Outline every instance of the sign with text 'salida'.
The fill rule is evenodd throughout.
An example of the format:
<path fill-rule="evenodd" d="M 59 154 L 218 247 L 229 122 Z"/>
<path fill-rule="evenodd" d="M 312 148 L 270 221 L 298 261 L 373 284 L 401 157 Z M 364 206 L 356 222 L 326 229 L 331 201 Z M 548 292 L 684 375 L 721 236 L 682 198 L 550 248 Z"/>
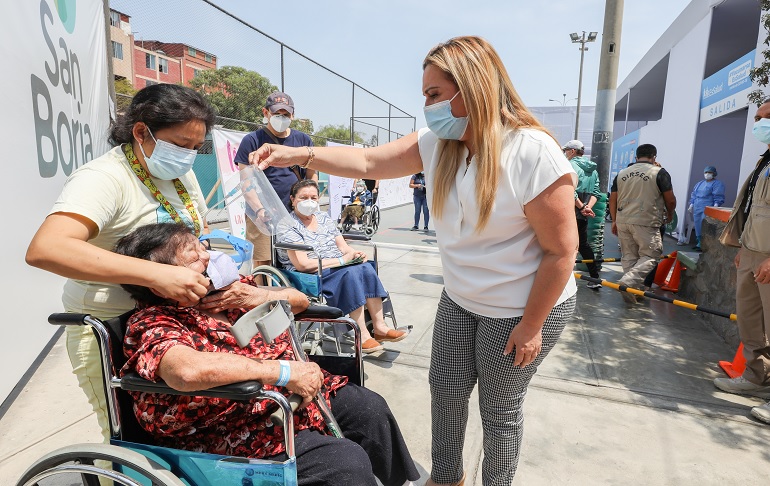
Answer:
<path fill-rule="evenodd" d="M 703 80 L 701 90 L 700 119 L 701 123 L 717 118 L 748 106 L 748 95 L 752 89 L 752 82 L 749 75 L 750 71 L 754 65 L 755 49 L 740 58 L 714 74 Z"/>

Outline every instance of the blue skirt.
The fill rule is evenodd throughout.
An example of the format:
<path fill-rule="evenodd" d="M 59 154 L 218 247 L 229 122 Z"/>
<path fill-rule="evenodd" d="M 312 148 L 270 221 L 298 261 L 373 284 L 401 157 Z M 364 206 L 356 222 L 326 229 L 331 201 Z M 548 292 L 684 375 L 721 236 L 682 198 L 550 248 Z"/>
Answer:
<path fill-rule="evenodd" d="M 323 288 L 323 294 L 328 305 L 341 309 L 343 313 L 347 314 L 365 304 L 367 298 L 386 298 L 387 294 L 374 268 L 372 261 L 365 263 L 323 270 L 322 276 Z"/>

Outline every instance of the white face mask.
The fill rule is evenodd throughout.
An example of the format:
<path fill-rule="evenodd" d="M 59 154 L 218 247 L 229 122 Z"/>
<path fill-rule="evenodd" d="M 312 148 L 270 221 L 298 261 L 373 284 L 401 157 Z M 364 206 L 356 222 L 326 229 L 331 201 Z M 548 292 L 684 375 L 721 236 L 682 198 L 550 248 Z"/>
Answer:
<path fill-rule="evenodd" d="M 366 186 L 364 185 L 357 185 L 357 191 L 360 192 L 364 192 L 366 190 Z"/>
<path fill-rule="evenodd" d="M 148 169 L 151 175 L 157 179 L 164 180 L 172 180 L 181 177 L 192 169 L 197 155 L 197 150 L 180 147 L 165 141 L 156 139 L 148 127 L 148 132 L 156 144 L 152 154 L 148 157 L 145 152 L 142 145 L 139 143 L 139 148 L 145 160 Z"/>
<path fill-rule="evenodd" d="M 714 176 L 712 173 L 705 173 L 704 176 L 705 180 L 709 181 L 713 180 Z"/>
<path fill-rule="evenodd" d="M 276 132 L 281 133 L 286 131 L 289 127 L 291 123 L 291 118 L 287 116 L 283 115 L 272 115 L 269 120 L 270 125 Z"/>
<path fill-rule="evenodd" d="M 296 204 L 295 208 L 297 212 L 306 217 L 311 215 L 318 211 L 319 207 L 318 202 L 312 199 L 306 199 L 302 200 Z"/>

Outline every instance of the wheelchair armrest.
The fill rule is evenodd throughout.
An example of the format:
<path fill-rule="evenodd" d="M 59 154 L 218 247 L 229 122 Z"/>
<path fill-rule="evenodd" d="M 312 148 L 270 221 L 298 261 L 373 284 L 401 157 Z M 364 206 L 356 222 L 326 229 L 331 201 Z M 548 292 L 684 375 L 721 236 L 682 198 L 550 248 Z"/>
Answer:
<path fill-rule="evenodd" d="M 287 243 L 283 243 L 277 242 L 274 244 L 274 248 L 286 250 L 305 251 L 314 251 L 314 248 L 312 246 L 299 244 Z"/>
<path fill-rule="evenodd" d="M 254 381 L 245 381 L 216 387 L 206 390 L 202 390 L 191 392 L 185 392 L 173 389 L 160 379 L 158 382 L 152 382 L 141 377 L 136 373 L 132 372 L 127 374 L 120 379 L 121 389 L 129 391 L 186 396 L 201 396 L 228 399 L 233 400 L 244 401 L 259 397 L 261 395 L 262 387 L 261 383 Z"/>
<path fill-rule="evenodd" d="M 55 325 L 84 325 L 86 317 L 87 318 L 91 316 L 89 314 L 69 313 L 53 313 L 48 318 L 48 323 Z"/>
<path fill-rule="evenodd" d="M 347 234 L 342 234 L 342 235 L 345 240 L 356 241 L 371 241 L 371 237 L 361 234 L 351 234 L 345 233 Z"/>
<path fill-rule="evenodd" d="M 306 310 L 295 315 L 296 320 L 326 319 L 336 319 L 343 316 L 343 313 L 339 308 L 321 305 L 310 305 Z"/>

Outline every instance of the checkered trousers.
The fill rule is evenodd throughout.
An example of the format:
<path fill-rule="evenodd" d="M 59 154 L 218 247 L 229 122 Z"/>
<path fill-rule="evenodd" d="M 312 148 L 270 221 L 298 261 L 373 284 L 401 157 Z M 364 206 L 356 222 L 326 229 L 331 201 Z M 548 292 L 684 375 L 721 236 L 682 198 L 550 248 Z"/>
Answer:
<path fill-rule="evenodd" d="M 510 332 L 522 317 L 494 319 L 474 314 L 459 306 L 443 292 L 438 308 L 434 329 L 429 377 L 432 400 L 432 479 L 438 483 L 451 483 L 459 481 L 463 473 L 462 451 L 468 417 L 469 397 L 478 380 L 480 409 L 482 419 L 484 458 L 482 466 L 482 478 L 484 486 L 510 486 L 517 467 L 523 432 L 522 406 L 529 382 L 540 364 L 555 344 L 575 308 L 575 296 L 553 308 L 545 322 L 542 331 L 542 350 L 533 363 L 521 368 L 513 366 L 514 354 L 503 355 Z"/>

